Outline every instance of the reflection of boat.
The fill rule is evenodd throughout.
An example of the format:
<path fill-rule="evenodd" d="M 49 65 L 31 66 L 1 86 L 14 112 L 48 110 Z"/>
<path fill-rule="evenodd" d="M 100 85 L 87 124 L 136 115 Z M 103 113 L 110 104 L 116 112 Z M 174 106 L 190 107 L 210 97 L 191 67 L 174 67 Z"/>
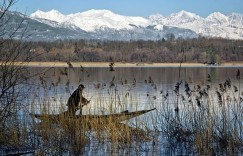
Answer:
<path fill-rule="evenodd" d="M 67 112 L 64 112 L 60 114 L 29 114 L 32 116 L 43 121 L 49 121 L 53 123 L 58 123 L 61 121 L 70 120 L 74 119 L 75 120 L 80 120 L 90 122 L 102 123 L 109 122 L 118 122 L 116 123 L 123 121 L 128 120 L 132 118 L 136 117 L 151 111 L 155 110 L 155 108 L 148 110 L 135 111 L 133 112 L 126 111 L 119 113 L 112 114 L 106 115 L 81 115 L 69 116 Z"/>

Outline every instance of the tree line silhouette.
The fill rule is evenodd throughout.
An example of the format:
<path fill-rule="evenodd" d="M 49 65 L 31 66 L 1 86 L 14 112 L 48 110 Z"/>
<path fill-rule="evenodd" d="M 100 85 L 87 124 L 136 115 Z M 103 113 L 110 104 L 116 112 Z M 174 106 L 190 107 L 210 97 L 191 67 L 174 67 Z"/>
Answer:
<path fill-rule="evenodd" d="M 46 42 L 42 41 L 36 42 L 28 42 L 26 51 L 34 53 L 38 55 L 39 53 L 39 57 L 33 58 L 32 62 L 33 61 L 69 61 L 92 62 L 109 62 L 111 59 L 115 62 L 142 62 L 146 63 L 163 62 L 181 62 L 182 59 L 184 63 L 185 62 L 210 63 L 220 63 L 234 61 L 243 61 L 243 40 L 232 40 L 217 38 L 210 38 L 200 37 L 196 39 L 174 39 L 168 40 L 162 39 L 155 41 L 134 40 L 128 41 L 118 41 L 84 40 L 59 40 L 52 42 Z"/>

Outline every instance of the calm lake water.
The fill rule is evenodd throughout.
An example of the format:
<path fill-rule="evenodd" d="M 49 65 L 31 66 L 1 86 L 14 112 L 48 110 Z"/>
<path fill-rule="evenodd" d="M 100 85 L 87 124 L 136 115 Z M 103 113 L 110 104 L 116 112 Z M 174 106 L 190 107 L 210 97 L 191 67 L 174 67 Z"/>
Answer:
<path fill-rule="evenodd" d="M 83 107 L 83 114 L 108 114 L 115 113 L 127 110 L 132 111 L 156 108 L 155 110 L 125 122 L 127 125 L 144 129 L 144 126 L 150 130 L 150 137 L 152 141 L 136 143 L 131 145 L 125 150 L 121 150 L 121 153 L 116 153 L 116 155 L 126 155 L 128 151 L 132 155 L 198 155 L 195 145 L 195 135 L 194 131 L 203 131 L 208 119 L 207 113 L 212 112 L 213 123 L 216 125 L 212 127 L 217 137 L 218 130 L 222 128 L 223 115 L 226 113 L 228 124 L 233 130 L 229 129 L 229 131 L 242 130 L 242 120 L 242 106 L 243 102 L 239 100 L 239 96 L 243 96 L 242 92 L 243 83 L 242 79 L 243 71 L 243 67 L 199 67 L 181 68 L 179 77 L 179 68 L 171 67 L 135 67 L 117 68 L 111 72 L 109 68 L 97 67 L 93 68 L 29 68 L 29 73 L 32 75 L 38 74 L 32 78 L 30 83 L 31 88 L 27 99 L 31 104 L 29 110 L 26 114 L 28 119 L 31 117 L 27 113 L 44 113 L 57 114 L 67 110 L 66 104 L 70 95 L 78 86 L 81 82 L 85 86 L 84 95 L 87 99 L 91 101 L 89 105 Z M 89 132 L 90 143 L 85 146 L 85 155 L 104 155 L 108 153 L 112 153 L 113 146 L 111 142 L 101 143 Z M 175 134 L 181 135 L 180 130 L 189 130 L 193 134 L 186 138 L 187 141 L 179 144 L 178 140 L 174 140 Z M 220 92 L 228 106 L 224 106 L 227 111 L 222 111 L 222 105 L 220 106 L 216 90 Z M 209 96 L 201 98 L 199 104 L 197 98 L 201 91 L 208 89 L 207 86 L 210 86 Z M 231 87 L 230 91 L 220 91 L 220 82 L 223 86 L 227 79 Z M 187 81 L 192 91 L 193 96 L 189 98 L 185 92 L 185 85 Z M 177 127 L 172 127 L 175 120 L 180 120 L 181 129 L 178 131 Z M 220 155 L 224 155 L 226 152 L 220 153 L 224 149 L 219 147 L 216 143 L 214 149 L 219 151 Z M 177 104 L 180 110 L 179 116 L 177 118 L 175 111 Z M 179 94 L 176 94 L 176 83 L 181 82 L 179 86 Z M 243 135 L 242 131 L 237 131 L 237 135 L 241 139 Z M 238 68 L 241 74 L 241 79 L 236 78 Z M 199 126 L 200 130 L 196 127 L 199 120 Z M 243 153 L 239 149 L 237 154 Z M 170 131 L 174 132 L 171 137 Z M 40 143 L 40 150 L 42 146 Z"/>
<path fill-rule="evenodd" d="M 123 110 L 148 109 L 156 107 L 156 103 L 162 102 L 164 96 L 169 95 L 173 100 L 173 93 L 177 82 L 183 82 L 180 86 L 181 91 L 184 92 L 184 81 L 188 82 L 194 88 L 196 85 L 205 86 L 210 83 L 213 88 L 217 89 L 219 83 L 223 83 L 228 79 L 232 81 L 232 86 L 235 85 L 241 89 L 243 86 L 243 82 L 241 79 L 239 87 L 239 82 L 236 78 L 236 72 L 239 68 L 241 75 L 243 75 L 243 67 L 181 67 L 180 76 L 179 78 L 179 68 L 173 67 L 137 67 L 115 68 L 115 71 L 110 72 L 109 68 L 99 67 L 91 67 L 89 68 L 30 68 L 30 74 L 40 73 L 46 70 L 44 74 L 39 75 L 32 80 L 32 83 L 36 85 L 33 90 L 34 94 L 38 94 L 39 98 L 44 98 L 49 97 L 48 101 L 52 101 L 56 108 L 62 107 L 66 110 L 66 102 L 71 93 L 75 90 L 80 83 L 85 85 L 84 95 L 86 98 L 91 100 L 91 104 L 84 108 L 84 112 L 99 113 L 104 112 L 109 114 L 108 108 L 111 102 L 119 103 L 121 105 L 116 110 L 112 110 L 118 112 Z M 208 75 L 210 75 L 211 81 L 208 83 Z M 53 111 L 58 113 L 58 110 L 51 110 Z M 99 108 L 95 110 L 94 108 Z"/>

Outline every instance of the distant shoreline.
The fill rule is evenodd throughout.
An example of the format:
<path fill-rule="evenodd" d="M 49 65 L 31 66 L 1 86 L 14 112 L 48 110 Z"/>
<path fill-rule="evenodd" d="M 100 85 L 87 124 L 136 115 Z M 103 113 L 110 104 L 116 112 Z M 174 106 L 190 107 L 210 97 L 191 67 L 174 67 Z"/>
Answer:
<path fill-rule="evenodd" d="M 131 63 L 115 62 L 113 67 L 179 67 L 180 65 L 180 63 Z M 18 65 L 32 67 L 68 67 L 70 66 L 66 63 L 68 62 L 15 62 L 15 65 Z M 241 62 L 231 62 L 223 63 L 219 65 L 211 65 L 200 63 L 182 63 L 181 66 L 184 67 L 243 67 L 243 61 Z M 111 62 L 71 62 L 72 66 L 75 67 L 109 67 L 109 63 Z"/>

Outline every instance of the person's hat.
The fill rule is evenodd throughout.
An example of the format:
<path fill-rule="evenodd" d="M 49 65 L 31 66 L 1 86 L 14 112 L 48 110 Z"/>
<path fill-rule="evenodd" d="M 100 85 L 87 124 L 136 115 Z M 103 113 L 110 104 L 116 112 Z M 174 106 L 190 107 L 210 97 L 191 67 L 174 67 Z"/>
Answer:
<path fill-rule="evenodd" d="M 79 87 L 81 87 L 83 90 L 85 88 L 83 84 L 80 84 Z"/>

